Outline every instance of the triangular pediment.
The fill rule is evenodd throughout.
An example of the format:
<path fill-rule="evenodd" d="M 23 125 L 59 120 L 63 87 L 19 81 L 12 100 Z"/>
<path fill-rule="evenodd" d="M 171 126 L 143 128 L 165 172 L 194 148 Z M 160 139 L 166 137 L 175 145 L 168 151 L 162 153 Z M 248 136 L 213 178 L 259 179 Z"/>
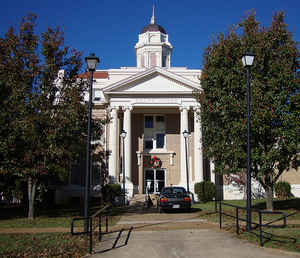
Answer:
<path fill-rule="evenodd" d="M 199 89 L 199 85 L 194 82 L 187 79 L 174 73 L 170 72 L 165 69 L 163 69 L 156 67 L 136 74 L 130 77 L 110 85 L 104 88 L 105 94 L 128 93 L 126 94 L 155 93 L 171 93 L 192 93 L 194 90 Z"/>

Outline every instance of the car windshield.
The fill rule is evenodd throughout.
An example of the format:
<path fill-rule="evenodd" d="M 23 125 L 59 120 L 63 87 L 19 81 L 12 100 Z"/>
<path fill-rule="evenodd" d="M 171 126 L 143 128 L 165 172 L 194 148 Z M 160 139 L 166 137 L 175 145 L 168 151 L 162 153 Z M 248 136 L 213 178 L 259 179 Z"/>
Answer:
<path fill-rule="evenodd" d="M 179 193 L 182 194 L 186 193 L 185 189 L 180 187 L 166 187 L 168 188 L 164 188 L 162 192 L 162 193 L 167 194 L 175 194 Z"/>

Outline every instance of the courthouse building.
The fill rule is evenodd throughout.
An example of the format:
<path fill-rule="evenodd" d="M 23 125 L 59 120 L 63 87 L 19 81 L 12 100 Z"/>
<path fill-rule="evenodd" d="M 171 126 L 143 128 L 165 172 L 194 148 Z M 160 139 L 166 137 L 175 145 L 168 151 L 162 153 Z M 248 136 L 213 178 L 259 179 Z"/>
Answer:
<path fill-rule="evenodd" d="M 93 116 L 109 116 L 110 120 L 106 127 L 102 140 L 103 150 L 106 154 L 106 169 L 102 165 L 101 172 L 107 171 L 107 175 L 110 182 L 122 182 L 122 166 L 124 165 L 126 180 L 126 188 L 131 196 L 136 193 L 145 193 L 147 184 L 151 193 L 159 193 L 163 186 L 178 185 L 186 187 L 189 181 L 189 189 L 194 192 L 194 183 L 203 181 L 205 176 L 203 161 L 203 155 L 201 143 L 201 125 L 197 115 L 199 111 L 199 105 L 193 96 L 193 92 L 200 89 L 200 70 L 190 69 L 183 67 L 172 67 L 172 53 L 173 47 L 169 40 L 166 30 L 161 26 L 155 23 L 154 13 L 149 24 L 142 28 L 135 46 L 136 60 L 136 67 L 123 67 L 119 69 L 97 70 L 94 74 L 94 94 L 93 99 L 94 103 Z M 120 134 L 123 129 L 127 133 L 124 142 L 125 158 L 122 154 L 123 150 L 122 141 Z M 189 136 L 184 139 L 183 132 L 188 130 Z"/>

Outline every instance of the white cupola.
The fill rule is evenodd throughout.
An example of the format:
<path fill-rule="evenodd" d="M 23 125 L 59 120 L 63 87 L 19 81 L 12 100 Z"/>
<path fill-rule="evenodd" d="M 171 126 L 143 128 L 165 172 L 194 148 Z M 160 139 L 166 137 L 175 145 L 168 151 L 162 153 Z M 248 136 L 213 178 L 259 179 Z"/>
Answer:
<path fill-rule="evenodd" d="M 155 23 L 154 6 L 153 7 L 152 16 L 150 22 L 150 24 L 145 26 L 141 31 L 138 41 L 135 46 L 135 49 L 137 61 L 137 68 L 149 68 L 157 66 L 160 67 L 165 67 L 169 68 L 171 64 L 170 60 L 173 46 L 168 42 L 168 36 L 166 33 L 165 29 L 161 26 Z"/>

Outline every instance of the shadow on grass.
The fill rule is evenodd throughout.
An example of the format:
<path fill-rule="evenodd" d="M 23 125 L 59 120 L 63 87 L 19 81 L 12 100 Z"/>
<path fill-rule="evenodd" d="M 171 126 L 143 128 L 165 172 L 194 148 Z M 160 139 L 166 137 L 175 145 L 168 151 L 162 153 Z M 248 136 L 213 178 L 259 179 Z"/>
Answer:
<path fill-rule="evenodd" d="M 300 210 L 300 198 L 293 198 L 295 199 L 283 200 L 275 200 L 274 203 L 274 209 L 277 210 L 284 210 L 291 209 Z M 256 208 L 261 210 L 266 209 L 266 202 L 261 202 L 253 206 L 253 208 Z"/>
<path fill-rule="evenodd" d="M 63 217 L 67 217 L 82 216 L 83 214 L 83 207 L 78 203 L 68 203 L 70 204 L 62 205 L 54 205 L 51 207 L 41 207 L 39 204 L 35 205 L 35 217 L 46 217 L 50 218 Z M 27 218 L 27 213 L 28 209 L 26 205 L 3 205 L 1 206 L 0 207 L 0 220 L 10 219 L 14 218 Z M 101 208 L 100 204 L 91 204 L 90 207 L 90 212 L 91 214 L 100 209 Z"/>
<path fill-rule="evenodd" d="M 280 235 L 276 235 L 265 231 L 261 231 L 263 232 L 263 237 L 262 246 L 269 242 L 273 242 L 287 244 L 291 243 L 294 244 L 297 242 L 297 239 L 293 237 L 286 236 Z M 251 231 L 252 232 L 247 232 L 255 235 L 259 240 L 259 232 Z"/>
<path fill-rule="evenodd" d="M 27 216 L 27 210 L 25 206 L 19 205 L 2 205 L 4 206 L 0 206 L 0 219 L 4 219 L 19 218 L 26 218 Z"/>

